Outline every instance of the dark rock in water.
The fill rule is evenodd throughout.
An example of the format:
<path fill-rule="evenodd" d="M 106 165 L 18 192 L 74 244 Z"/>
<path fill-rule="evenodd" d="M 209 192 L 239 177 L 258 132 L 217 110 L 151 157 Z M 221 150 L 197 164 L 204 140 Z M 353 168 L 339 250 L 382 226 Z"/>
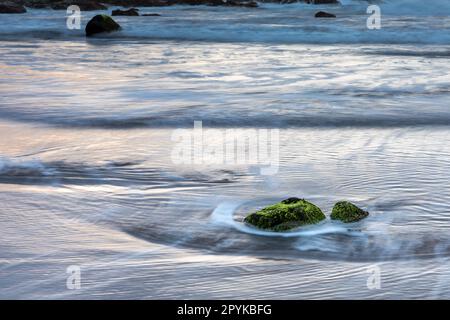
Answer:
<path fill-rule="evenodd" d="M 28 0 L 24 2 L 24 5 L 27 7 L 35 9 L 41 9 L 49 7 L 49 3 L 47 1 L 43 0 Z"/>
<path fill-rule="evenodd" d="M 160 14 L 156 13 L 149 13 L 145 14 L 142 14 L 142 16 L 162 16 Z"/>
<path fill-rule="evenodd" d="M 306 2 L 310 4 L 338 4 L 341 3 L 337 0 L 307 0 Z"/>
<path fill-rule="evenodd" d="M 369 213 L 361 209 L 355 205 L 346 201 L 342 201 L 335 204 L 332 211 L 331 219 L 336 220 L 340 220 L 346 223 L 355 222 L 367 217 Z"/>
<path fill-rule="evenodd" d="M 129 7 L 153 7 L 168 6 L 174 4 L 169 0 L 102 0 L 103 3 L 105 3 L 116 6 Z"/>
<path fill-rule="evenodd" d="M 250 1 L 246 3 L 245 2 L 244 6 L 247 7 L 255 8 L 259 6 L 257 2 L 255 1 Z"/>
<path fill-rule="evenodd" d="M 179 4 L 186 5 L 201 5 L 205 4 L 205 1 L 203 0 L 168 0 L 168 3 L 171 5 L 181 5 Z"/>
<path fill-rule="evenodd" d="M 107 15 L 96 15 L 88 22 L 85 29 L 86 35 L 86 36 L 90 36 L 99 33 L 116 31 L 121 29 L 120 25 L 115 22 L 112 18 Z"/>
<path fill-rule="evenodd" d="M 94 1 L 88 0 L 65 0 L 63 1 L 59 1 L 50 5 L 51 8 L 55 10 L 67 10 L 68 7 L 72 5 L 76 5 L 83 11 L 105 10 L 108 8 L 104 5 L 100 3 Z"/>
<path fill-rule="evenodd" d="M 222 6 L 224 5 L 226 1 L 225 0 L 221 1 L 223 0 L 168 0 L 169 4 L 172 5 L 194 5 L 192 6 L 199 5 L 203 5 L 218 6 Z"/>
<path fill-rule="evenodd" d="M 0 3 L 0 15 L 1 13 L 10 14 L 14 14 L 25 13 L 26 11 L 25 7 L 22 5 L 16 3 L 10 2 L 4 2 Z"/>
<path fill-rule="evenodd" d="M 315 14 L 316 19 L 317 18 L 336 18 L 336 15 L 322 11 L 320 11 Z"/>
<path fill-rule="evenodd" d="M 210 0 L 205 4 L 208 6 L 224 6 L 226 2 L 225 0 Z"/>
<path fill-rule="evenodd" d="M 140 10 L 135 8 L 131 8 L 127 10 L 119 10 L 121 9 L 113 10 L 112 12 L 112 16 L 139 16 L 139 12 L 137 11 Z"/>
<path fill-rule="evenodd" d="M 250 7 L 254 8 L 259 6 L 258 5 L 255 1 L 244 1 L 226 0 L 223 5 L 225 6 L 229 6 L 246 7 Z"/>
<path fill-rule="evenodd" d="M 251 8 L 258 7 L 258 3 L 252 0 L 167 0 L 169 5 L 198 5 L 219 6 L 242 7 L 253 7 Z"/>
<path fill-rule="evenodd" d="M 157 7 L 168 6 L 172 5 L 169 0 L 142 0 L 142 4 L 139 6 Z"/>
<path fill-rule="evenodd" d="M 295 198 L 289 198 L 278 203 L 267 207 L 252 214 L 251 214 L 244 219 L 245 222 L 261 229 L 276 231 L 286 231 L 300 226 L 318 223 L 326 218 L 325 216 L 319 208 L 313 204 L 303 199 Z"/>

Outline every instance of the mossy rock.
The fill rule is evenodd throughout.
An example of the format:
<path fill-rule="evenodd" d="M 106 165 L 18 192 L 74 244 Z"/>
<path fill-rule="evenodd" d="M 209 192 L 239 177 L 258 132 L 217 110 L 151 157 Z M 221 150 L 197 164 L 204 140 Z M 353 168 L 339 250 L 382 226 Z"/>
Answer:
<path fill-rule="evenodd" d="M 261 229 L 269 230 L 278 232 L 285 231 L 305 225 L 315 224 L 325 219 L 326 217 L 318 207 L 311 203 L 303 199 L 295 198 L 289 198 L 251 214 L 244 219 L 244 222 Z"/>
<path fill-rule="evenodd" d="M 369 214 L 368 212 L 361 209 L 355 205 L 347 201 L 342 201 L 335 204 L 332 211 L 331 215 L 331 219 L 336 220 L 340 220 L 346 223 L 355 222 L 360 220 L 368 216 Z"/>
<path fill-rule="evenodd" d="M 86 35 L 87 36 L 91 36 L 98 33 L 116 31 L 121 29 L 120 25 L 115 22 L 111 17 L 107 15 L 101 14 L 102 15 L 97 15 L 92 18 L 87 24 L 85 29 Z"/>

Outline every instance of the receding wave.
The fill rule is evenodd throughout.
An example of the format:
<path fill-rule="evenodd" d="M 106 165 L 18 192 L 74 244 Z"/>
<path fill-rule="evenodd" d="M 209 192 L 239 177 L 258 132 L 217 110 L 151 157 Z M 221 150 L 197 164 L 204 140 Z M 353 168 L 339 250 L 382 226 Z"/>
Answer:
<path fill-rule="evenodd" d="M 0 178 L 29 177 L 42 177 L 49 176 L 53 174 L 52 168 L 48 167 L 44 164 L 37 160 L 28 160 L 24 161 L 16 160 L 16 161 L 6 158 L 0 157 Z"/>
<path fill-rule="evenodd" d="M 409 57 L 413 57 L 434 58 L 446 58 L 450 57 L 450 51 L 446 50 L 437 50 L 433 51 L 421 50 L 373 50 L 371 51 L 366 51 L 365 54 L 372 55 L 390 56 Z"/>
<path fill-rule="evenodd" d="M 399 44 L 446 45 L 450 44 L 450 35 L 443 33 L 431 33 L 427 30 L 406 32 L 399 36 L 398 30 L 384 30 L 375 35 L 366 33 L 368 31 L 343 30 L 336 32 L 330 27 L 321 28 L 307 27 L 314 30 L 304 30 L 300 28 L 294 31 L 290 30 L 265 30 L 261 28 L 257 31 L 227 30 L 227 28 L 210 30 L 206 28 L 198 28 L 198 30 L 180 30 L 179 26 L 157 31 L 153 30 L 123 31 L 112 34 L 101 35 L 85 40 L 90 43 L 95 44 L 109 43 L 114 44 L 128 42 L 151 43 L 158 41 L 229 43 L 247 43 L 292 44 L 331 44 Z M 80 33 L 75 35 L 53 30 L 37 30 L 32 31 L 0 33 L 0 40 L 17 41 L 38 39 L 43 40 L 59 40 L 63 41 L 84 40 L 84 34 Z"/>
<path fill-rule="evenodd" d="M 37 159 L 27 160 L 16 158 L 12 158 L 0 157 L 0 183 L 21 184 L 50 184 L 79 185 L 99 185 L 122 186 L 126 187 L 143 185 L 157 187 L 168 187 L 175 184 L 179 187 L 196 185 L 200 187 L 211 184 L 217 184 L 230 183 L 238 179 L 240 174 L 231 171 L 223 170 L 214 171 L 209 174 L 171 173 L 161 168 L 157 169 L 149 168 L 141 165 L 141 161 L 108 161 L 98 164 L 76 163 L 72 162 L 60 161 L 45 162 Z"/>
<path fill-rule="evenodd" d="M 117 129 L 117 130 L 139 128 L 191 128 L 194 122 L 200 119 L 205 127 L 218 128 L 248 127 L 265 128 L 316 128 L 339 127 L 380 128 L 410 127 L 425 126 L 450 126 L 450 114 L 445 113 L 432 115 L 427 114 L 419 115 L 337 115 L 292 115 L 286 117 L 273 115 L 272 117 L 266 115 L 247 117 L 242 116 L 226 117 L 191 116 L 161 117 L 157 116 L 139 117 L 110 118 L 104 117 L 94 118 L 96 117 L 73 119 L 61 118 L 42 118 L 35 117 L 16 118 L 18 117 L 9 118 L 10 120 L 66 128 L 84 128 Z"/>

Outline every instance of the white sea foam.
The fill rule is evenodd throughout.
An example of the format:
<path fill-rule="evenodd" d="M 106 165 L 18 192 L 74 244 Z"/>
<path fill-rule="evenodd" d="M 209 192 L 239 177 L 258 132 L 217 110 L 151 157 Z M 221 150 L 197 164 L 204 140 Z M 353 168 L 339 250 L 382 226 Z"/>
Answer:
<path fill-rule="evenodd" d="M 27 176 L 46 175 L 50 173 L 50 170 L 45 167 L 39 160 L 25 160 L 12 158 L 2 157 L 0 155 L 0 175 L 7 176 Z"/>

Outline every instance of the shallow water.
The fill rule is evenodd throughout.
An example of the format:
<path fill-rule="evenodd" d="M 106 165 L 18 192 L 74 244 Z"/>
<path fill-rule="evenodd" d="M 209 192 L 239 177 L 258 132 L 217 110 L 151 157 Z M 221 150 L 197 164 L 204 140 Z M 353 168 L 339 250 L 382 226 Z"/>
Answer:
<path fill-rule="evenodd" d="M 450 146 L 449 19 L 444 1 L 439 6 L 415 11 L 392 2 L 384 6 L 383 28 L 378 32 L 365 29 L 365 4 L 349 2 L 349 7 L 321 7 L 344 16 L 332 22 L 310 18 L 317 8 L 299 4 L 281 6 L 268 4 L 257 10 L 198 7 L 145 8 L 141 11 L 162 13 L 161 17 L 117 17 L 123 32 L 86 40 L 81 31 L 66 31 L 63 11 L 31 10 L 20 23 L 11 15 L 0 16 L 0 255 L 0 298 L 370 298 L 450 298 L 449 284 Z M 279 129 L 279 157 L 274 175 L 262 175 L 258 164 L 178 164 L 173 161 L 173 134 L 179 128 L 190 129 L 200 120 L 208 137 L 216 142 L 227 129 Z M 370 212 L 368 219 L 348 225 L 329 220 L 283 234 L 260 231 L 244 225 L 241 220 L 249 212 L 291 196 L 303 197 L 319 205 L 328 217 L 334 202 L 348 198 Z M 71 265 L 81 266 L 82 289 L 66 289 L 66 268 Z M 366 284 L 373 268 L 379 268 L 382 288 L 371 290 Z"/>

